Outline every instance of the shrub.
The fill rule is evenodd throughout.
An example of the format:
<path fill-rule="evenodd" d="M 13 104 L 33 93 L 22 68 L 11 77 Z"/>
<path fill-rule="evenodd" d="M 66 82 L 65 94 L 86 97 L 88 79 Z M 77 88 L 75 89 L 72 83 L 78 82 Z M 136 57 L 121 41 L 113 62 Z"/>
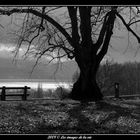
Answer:
<path fill-rule="evenodd" d="M 29 94 L 30 94 L 29 98 L 43 98 L 44 96 L 44 92 L 42 88 L 42 84 L 40 83 L 39 82 L 37 90 L 35 89 L 30 90 Z"/>
<path fill-rule="evenodd" d="M 45 91 L 43 91 L 42 86 L 41 84 L 38 84 L 38 86 L 37 90 L 33 89 L 29 91 L 30 93 L 29 99 L 30 98 L 43 98 L 47 97 L 51 98 L 62 99 L 60 100 L 64 99 L 69 98 L 70 93 L 71 89 L 72 88 L 68 89 L 60 86 L 55 89 L 51 90 L 53 89 L 49 89 Z"/>
<path fill-rule="evenodd" d="M 43 92 L 42 84 L 40 82 L 38 85 L 36 96 L 36 98 L 43 98 L 44 97 Z"/>
<path fill-rule="evenodd" d="M 52 89 L 48 89 L 48 90 L 44 92 L 44 97 L 52 97 L 53 93 Z"/>
<path fill-rule="evenodd" d="M 53 91 L 53 96 L 56 98 L 58 98 L 62 100 L 63 99 L 65 99 L 69 98 L 70 92 L 69 90 L 63 87 L 59 86 L 59 88 L 58 86 L 54 92 Z"/>

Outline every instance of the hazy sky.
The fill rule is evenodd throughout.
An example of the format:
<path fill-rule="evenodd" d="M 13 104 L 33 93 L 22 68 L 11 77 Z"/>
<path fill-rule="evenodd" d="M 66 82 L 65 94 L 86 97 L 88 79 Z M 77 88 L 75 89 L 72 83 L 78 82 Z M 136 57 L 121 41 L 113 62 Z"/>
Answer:
<path fill-rule="evenodd" d="M 107 56 L 113 58 L 113 60 L 120 63 L 130 61 L 140 61 L 140 56 L 139 44 L 138 44 L 136 39 L 131 35 L 131 33 L 128 35 L 128 33 L 124 27 L 124 26 L 120 25 L 123 26 L 119 29 L 114 28 L 114 33 L 112 38 L 110 42 L 110 45 L 111 43 L 112 47 L 110 47 Z M 13 18 L 6 16 L 0 16 L 0 24 L 4 26 L 4 30 L 3 28 L 0 28 L 0 57 L 11 57 L 10 51 L 11 51 L 14 45 L 13 43 L 12 45 L 10 40 L 9 42 L 9 38 L 7 32 L 8 32 L 14 27 L 10 25 L 13 21 L 16 22 L 18 22 L 18 20 L 16 21 L 16 20 L 13 16 Z M 64 9 L 62 9 L 60 13 L 63 13 Z M 129 41 L 130 41 L 128 44 L 128 37 L 129 36 L 130 36 Z M 22 53 L 22 50 L 21 51 Z M 8 54 L 10 55 L 7 55 Z"/>
<path fill-rule="evenodd" d="M 16 20 L 13 15 L 13 18 L 6 16 L 0 16 L 0 24 L 4 26 L 4 28 L 3 29 L 0 25 L 0 79 L 7 78 L 29 78 L 29 76 L 35 60 L 30 58 L 23 62 L 21 61 L 16 65 L 12 63 L 13 57 L 15 55 L 10 52 L 13 51 L 16 44 L 13 44 L 13 40 L 9 39 L 12 37 L 9 33 L 12 29 L 16 29 L 14 25 L 11 23 L 15 22 L 18 23 L 18 20 Z M 110 46 L 106 57 L 105 58 L 109 59 L 113 59 L 114 62 L 122 63 L 130 61 L 132 62 L 136 61 L 140 62 L 140 46 L 135 38 L 130 32 L 129 35 L 125 28 L 120 22 L 120 28 L 116 28 L 116 24 L 113 31 L 113 35 L 110 42 L 111 46 Z M 53 78 L 50 76 L 54 76 L 54 73 L 56 66 L 50 66 L 50 69 L 47 67 L 43 65 L 50 60 L 49 56 L 48 58 L 43 59 L 42 65 L 39 69 L 37 68 L 34 72 L 32 78 L 36 79 L 37 78 L 43 79 L 46 78 Z M 65 66 L 62 68 L 66 71 L 60 70 L 56 76 L 57 78 L 64 79 L 70 79 L 75 71 L 77 70 L 77 66 L 76 63 L 70 62 L 68 64 L 65 63 Z M 19 59 L 23 59 L 22 56 L 23 55 L 25 51 L 24 46 L 20 51 Z M 139 30 L 137 31 L 138 35 L 140 31 L 140 25 L 138 28 Z M 60 13 L 62 14 L 65 10 L 63 9 Z M 63 59 L 63 62 L 68 60 L 67 59 Z M 57 61 L 53 61 L 54 63 Z M 118 22 L 117 20 L 116 23 Z"/>

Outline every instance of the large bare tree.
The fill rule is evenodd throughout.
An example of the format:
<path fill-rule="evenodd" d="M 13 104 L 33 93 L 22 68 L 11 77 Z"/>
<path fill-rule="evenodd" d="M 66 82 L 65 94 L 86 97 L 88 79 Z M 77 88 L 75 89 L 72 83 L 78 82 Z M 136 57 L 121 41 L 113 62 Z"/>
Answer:
<path fill-rule="evenodd" d="M 136 32 L 131 28 L 132 25 L 139 22 L 136 17 L 139 13 L 139 8 L 137 7 L 133 8 L 128 6 L 130 13 L 129 15 L 134 15 L 129 17 L 129 23 L 121 14 L 125 7 L 119 7 L 115 6 L 107 7 L 98 6 L 100 7 L 82 6 L 54 7 L 42 6 L 44 7 L 4 7 L 0 8 L 0 14 L 10 16 L 17 13 L 23 16 L 20 30 L 14 35 L 18 35 L 18 47 L 19 49 L 23 43 L 28 44 L 26 55 L 34 52 L 38 62 L 41 57 L 46 55 L 50 55 L 54 52 L 57 53 L 57 56 L 51 56 L 52 60 L 56 58 L 66 57 L 66 56 L 70 59 L 74 59 L 77 63 L 80 70 L 80 74 L 78 80 L 74 83 L 73 88 L 71 94 L 71 98 L 77 100 L 97 101 L 103 99 L 103 96 L 97 84 L 96 79 L 96 74 L 98 70 L 100 63 L 106 54 L 108 50 L 110 41 L 113 34 L 115 21 L 117 17 L 119 19 L 129 32 L 130 32 L 135 36 L 140 44 L 140 39 Z M 58 16 L 59 10 L 60 10 L 61 16 Z M 62 16 L 63 12 L 63 18 Z"/>

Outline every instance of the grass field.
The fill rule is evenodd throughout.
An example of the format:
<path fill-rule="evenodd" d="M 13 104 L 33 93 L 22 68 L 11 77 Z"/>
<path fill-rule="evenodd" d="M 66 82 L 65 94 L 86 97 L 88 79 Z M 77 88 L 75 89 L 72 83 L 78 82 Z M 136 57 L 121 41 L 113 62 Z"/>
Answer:
<path fill-rule="evenodd" d="M 120 100 L 106 99 L 102 102 L 98 103 L 93 102 L 82 104 L 78 102 L 71 100 L 45 100 L 13 101 L 0 101 L 0 134 L 58 134 L 140 134 L 140 100 Z"/>

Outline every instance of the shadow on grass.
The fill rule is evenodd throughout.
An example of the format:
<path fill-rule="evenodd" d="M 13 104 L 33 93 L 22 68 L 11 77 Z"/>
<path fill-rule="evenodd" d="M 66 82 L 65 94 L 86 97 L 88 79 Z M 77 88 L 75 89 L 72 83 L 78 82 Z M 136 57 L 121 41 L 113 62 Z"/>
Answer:
<path fill-rule="evenodd" d="M 97 130 L 98 126 L 95 122 L 91 122 L 87 117 L 86 118 L 84 114 L 82 114 L 82 112 L 88 105 L 88 103 L 82 103 L 74 107 L 68 111 L 69 117 L 69 119 L 73 119 L 72 118 L 77 120 L 78 122 L 76 126 L 72 128 L 75 129 L 78 134 L 94 133 L 96 133 L 96 128 Z"/>
<path fill-rule="evenodd" d="M 89 111 L 94 113 L 95 111 L 106 112 L 116 112 L 113 114 L 110 113 L 106 118 L 102 119 L 100 123 L 95 122 L 97 121 L 92 121 L 91 123 L 90 119 L 85 116 L 82 112 L 83 110 L 88 109 L 86 108 L 90 105 L 87 103 L 82 103 L 79 105 L 73 108 L 68 111 L 69 117 L 70 118 L 74 118 L 78 120 L 78 124 L 72 129 L 76 129 L 76 132 L 79 134 L 94 134 L 96 133 L 101 134 L 105 133 L 114 134 L 123 133 L 118 130 L 112 129 L 107 128 L 105 125 L 108 121 L 112 120 L 116 120 L 121 116 L 134 118 L 133 114 L 132 116 L 131 114 L 132 110 L 131 109 L 122 107 L 118 105 L 114 105 L 106 102 L 104 101 L 100 102 L 96 102 L 95 104 L 95 107 L 91 110 Z"/>
<path fill-rule="evenodd" d="M 122 115 L 120 116 L 126 116 L 127 114 L 127 116 L 131 114 L 132 110 L 130 108 L 122 107 L 121 104 L 119 106 L 118 104 L 114 105 L 110 103 L 103 101 L 101 102 L 97 102 L 96 105 L 97 106 L 96 110 L 105 111 L 111 111 L 109 112 L 114 111 L 115 111 L 118 116 Z"/>
<path fill-rule="evenodd" d="M 119 134 L 123 132 L 115 128 L 114 129 L 106 127 L 106 123 L 111 120 L 117 121 L 119 117 L 130 117 L 135 119 L 135 117 L 131 114 L 132 112 L 132 108 L 129 108 L 123 107 L 118 104 L 112 104 L 108 102 L 103 101 L 101 102 L 96 102 L 95 104 L 85 103 L 78 104 L 74 106 L 70 109 L 66 111 L 69 117 L 61 123 L 61 125 L 54 126 L 50 125 L 45 125 L 45 122 L 43 122 L 39 125 L 38 126 L 34 132 L 37 133 L 45 133 L 43 134 L 52 133 L 62 133 L 73 134 L 71 133 L 82 134 Z M 94 120 L 92 121 L 82 112 L 86 111 L 89 106 L 93 108 L 89 109 L 88 108 L 88 112 L 93 114 L 94 116 L 94 113 L 99 111 L 100 113 L 104 113 L 109 112 L 107 116 L 102 119 L 99 123 Z M 74 120 L 76 120 L 75 124 L 71 125 L 69 124 Z M 111 112 L 116 112 L 113 114 L 109 113 Z"/>

